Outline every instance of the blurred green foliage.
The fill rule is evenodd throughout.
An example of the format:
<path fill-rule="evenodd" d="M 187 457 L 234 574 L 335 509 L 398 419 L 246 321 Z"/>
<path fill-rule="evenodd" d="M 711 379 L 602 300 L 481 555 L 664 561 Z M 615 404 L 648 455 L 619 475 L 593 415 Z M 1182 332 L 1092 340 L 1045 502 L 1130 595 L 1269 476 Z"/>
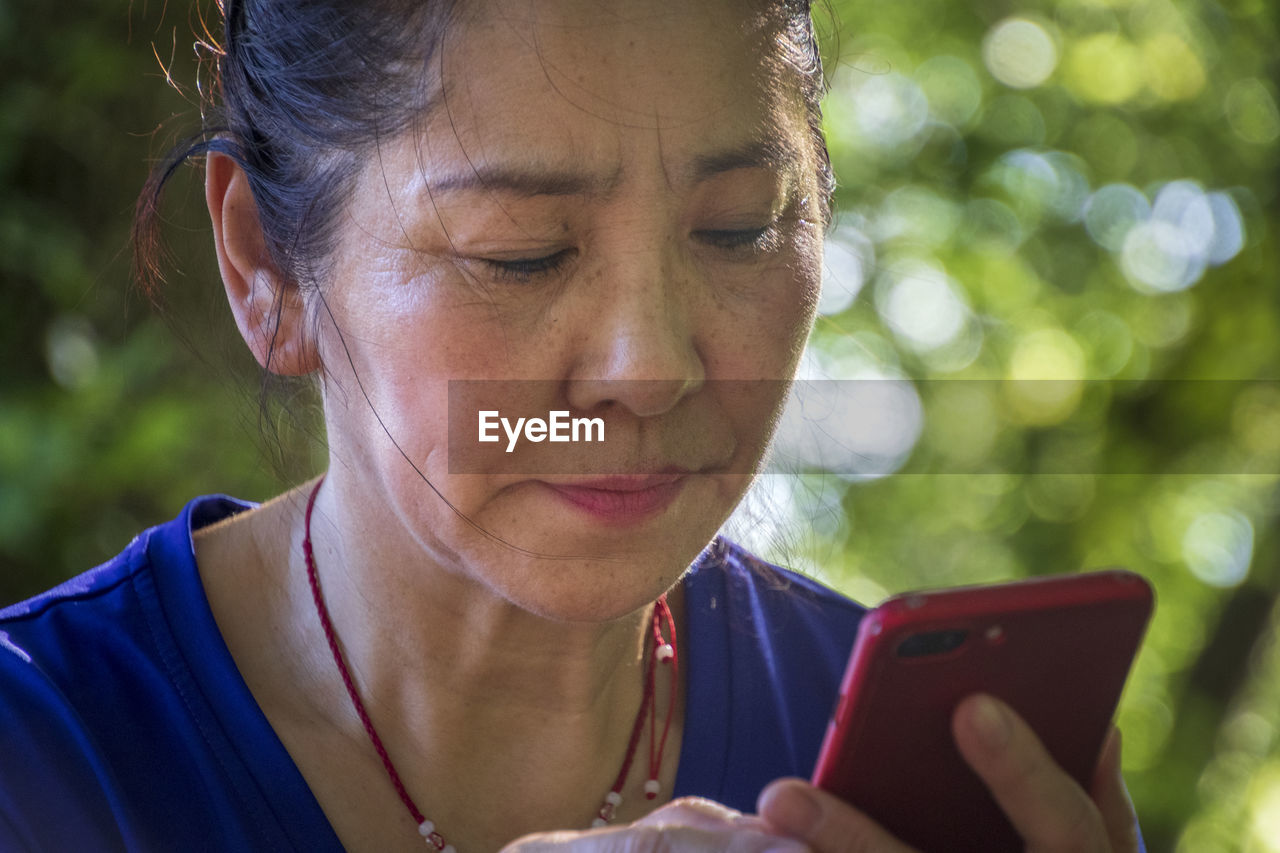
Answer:
<path fill-rule="evenodd" d="M 160 22 L 160 8 L 136 4 L 72 2 L 52 16 L 37 3 L 0 3 L 0 186 L 0 280 L 5 308 L 0 323 L 0 599 L 11 601 L 102 561 L 144 527 L 168 517 L 194 494 L 222 490 L 263 499 L 280 488 L 268 446 L 262 448 L 253 359 L 226 333 L 234 328 L 218 286 L 199 180 L 194 168 L 172 186 L 168 234 L 177 263 L 166 296 L 173 322 L 170 326 L 131 285 L 129 240 L 134 202 L 151 160 L 198 119 L 188 98 L 166 86 L 159 56 L 175 65 L 175 76 L 191 81 L 191 24 L 183 17 Z"/>
<path fill-rule="evenodd" d="M 1157 585 L 1159 609 L 1122 705 L 1126 772 L 1152 851 L 1280 850 L 1280 658 L 1275 601 L 1280 582 L 1277 474 L 1280 470 L 1280 258 L 1275 241 L 1280 133 L 1276 80 L 1278 7 L 1270 0 L 1075 0 L 873 3 L 833 0 L 823 21 L 832 89 L 825 111 L 840 189 L 828 254 L 827 286 L 805 376 L 906 379 L 919 413 L 869 470 L 763 478 L 759 489 L 772 520 L 743 530 L 752 543 L 870 602 L 897 590 L 1126 564 Z M 301 424 L 259 401 L 259 376 L 234 334 L 214 270 L 195 168 L 174 183 L 167 208 L 176 267 L 169 277 L 166 321 L 130 288 L 127 242 L 133 202 L 149 161 L 198 119 L 190 98 L 165 85 L 163 67 L 190 87 L 192 27 L 185 8 L 69 1 L 53 17 L 35 4 L 0 3 L 0 278 L 5 308 L 0 323 L 0 601 L 19 599 L 114 554 L 142 527 L 170 518 L 190 496 L 220 490 L 260 500 L 317 467 L 321 444 L 307 435 L 308 404 L 290 404 Z"/>

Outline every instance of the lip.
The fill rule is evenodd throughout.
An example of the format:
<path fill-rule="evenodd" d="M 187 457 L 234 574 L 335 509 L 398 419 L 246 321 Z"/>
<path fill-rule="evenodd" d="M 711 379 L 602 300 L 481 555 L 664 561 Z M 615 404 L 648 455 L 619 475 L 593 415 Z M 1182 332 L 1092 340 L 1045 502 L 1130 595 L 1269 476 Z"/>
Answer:
<path fill-rule="evenodd" d="M 541 482 L 559 497 L 579 510 L 601 521 L 613 524 L 630 524 L 642 521 L 657 515 L 667 508 L 676 499 L 686 483 L 687 472 L 680 472 L 611 476 L 586 479 L 568 483 Z"/>

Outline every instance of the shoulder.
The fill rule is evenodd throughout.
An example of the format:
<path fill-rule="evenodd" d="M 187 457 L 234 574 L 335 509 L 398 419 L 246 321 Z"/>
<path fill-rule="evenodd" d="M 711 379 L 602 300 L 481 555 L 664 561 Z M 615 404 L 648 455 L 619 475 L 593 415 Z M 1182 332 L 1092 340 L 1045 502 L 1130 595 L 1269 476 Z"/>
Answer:
<path fill-rule="evenodd" d="M 151 564 L 147 547 L 154 528 L 139 535 L 116 557 L 41 594 L 0 610 L 0 664 L 5 667 L 4 680 L 0 684 L 0 703 L 18 688 L 39 679 L 74 693 L 80 682 L 81 671 L 90 669 L 94 658 L 100 665 L 104 656 L 116 652 L 123 634 L 132 635 L 143 620 L 143 589 L 150 585 Z"/>
<path fill-rule="evenodd" d="M 199 588 L 191 552 L 190 525 L 244 508 L 246 504 L 217 497 L 194 500 L 176 519 L 140 533 L 117 557 L 40 595 L 0 610 L 0 749 L 0 848 L 10 848 L 116 849 L 138 843 L 133 792 L 146 783 L 158 750 L 179 750 L 183 723 L 171 725 L 173 719 L 189 720 L 193 687 L 183 676 L 183 656 L 174 637 L 188 616 L 180 612 L 183 595 Z M 94 844 L 87 848 L 77 846 L 92 837 Z"/>
<path fill-rule="evenodd" d="M 148 529 L 135 537 L 121 553 L 105 563 L 29 599 L 0 609 L 0 630 L 6 637 L 10 657 L 19 653 L 52 677 L 64 679 L 70 689 L 109 656 L 156 646 L 158 618 L 165 616 L 161 600 L 162 586 L 171 594 L 163 602 L 172 606 L 197 601 L 198 584 L 191 544 L 191 530 L 248 508 L 250 504 L 221 496 L 209 496 L 192 500 L 177 518 Z"/>
<path fill-rule="evenodd" d="M 731 542 L 717 538 L 696 561 L 684 581 L 688 643 L 680 648 L 687 664 L 685 740 L 677 793 L 707 796 L 744 811 L 754 810 L 756 796 L 766 783 L 781 776 L 808 776 L 812 770 L 864 608 L 815 580 L 759 559 Z"/>
<path fill-rule="evenodd" d="M 808 653 L 818 650 L 829 651 L 838 656 L 841 667 L 850 649 L 865 608 L 837 591 L 803 574 L 765 561 L 728 540 L 717 538 L 691 568 L 688 584 L 693 591 L 690 597 L 691 604 L 709 614 L 721 608 L 717 596 L 724 598 L 724 607 L 719 614 L 730 634 L 753 637 L 779 651 L 794 649 Z"/>

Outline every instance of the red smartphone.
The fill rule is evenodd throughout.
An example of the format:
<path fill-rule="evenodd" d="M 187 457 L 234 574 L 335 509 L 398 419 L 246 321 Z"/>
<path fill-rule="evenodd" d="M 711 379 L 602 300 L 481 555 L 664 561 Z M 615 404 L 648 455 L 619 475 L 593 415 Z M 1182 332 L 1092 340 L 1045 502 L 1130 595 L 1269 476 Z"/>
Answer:
<path fill-rule="evenodd" d="M 1004 700 L 1027 721 L 1060 765 L 1087 790 L 1129 670 L 1154 604 L 1152 589 L 1143 577 L 1121 569 L 998 584 L 911 593 L 892 597 L 864 616 L 813 776 L 813 783 L 858 807 L 899 838 L 923 851 L 1022 851 L 1024 845 L 976 774 L 964 762 L 951 735 L 951 716 L 960 699 L 981 691 Z"/>

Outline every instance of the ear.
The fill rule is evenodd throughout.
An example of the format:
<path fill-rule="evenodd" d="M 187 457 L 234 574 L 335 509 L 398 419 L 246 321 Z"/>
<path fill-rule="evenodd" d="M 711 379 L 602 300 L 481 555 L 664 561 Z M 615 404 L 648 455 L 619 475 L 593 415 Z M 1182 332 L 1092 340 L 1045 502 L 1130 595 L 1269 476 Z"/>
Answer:
<path fill-rule="evenodd" d="M 232 158 L 222 153 L 211 152 L 207 155 L 205 195 L 212 222 L 217 260 L 230 306 L 240 333 L 263 368 L 282 375 L 302 375 L 313 371 L 320 366 L 314 345 L 307 337 L 305 304 L 298 286 L 280 273 L 270 259 L 256 206 L 246 174 Z"/>

